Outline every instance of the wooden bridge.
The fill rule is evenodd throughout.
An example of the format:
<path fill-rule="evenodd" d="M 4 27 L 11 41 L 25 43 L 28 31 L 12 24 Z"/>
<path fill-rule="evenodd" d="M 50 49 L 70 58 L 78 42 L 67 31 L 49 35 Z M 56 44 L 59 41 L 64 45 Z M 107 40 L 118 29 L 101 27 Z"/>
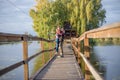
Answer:
<path fill-rule="evenodd" d="M 41 70 L 39 71 L 38 72 L 35 76 L 31 77 L 31 79 L 29 80 L 42 80 L 40 79 L 45 80 L 43 79 L 48 80 L 83 80 L 83 76 L 79 66 L 75 59 L 75 56 L 74 56 L 72 48 L 70 44 L 64 44 L 64 47 L 62 48 L 66 49 L 64 51 L 64 57 L 60 58 L 56 57 L 56 56 L 49 62 L 47 66 L 43 66 L 45 67 Z"/>
<path fill-rule="evenodd" d="M 114 23 L 116 24 L 109 25 L 105 27 L 103 27 L 96 29 L 88 31 L 81 35 L 80 37 L 76 38 L 71 38 L 70 43 L 64 43 L 64 57 L 60 58 L 59 58 L 55 55 L 56 54 L 52 55 L 53 51 L 55 51 L 55 50 L 54 46 L 52 49 L 52 45 L 54 44 L 54 40 L 48 40 L 41 38 L 25 35 L 12 34 L 4 33 L 0 33 L 0 42 L 20 41 L 23 41 L 23 53 L 24 59 L 19 62 L 15 63 L 17 64 L 12 64 L 12 65 L 5 68 L 1 70 L 0 71 L 0 76 L 1 76 L 21 66 L 22 65 L 24 65 L 24 80 L 91 80 L 91 76 L 93 76 L 95 80 L 103 80 L 103 79 L 99 73 L 94 68 L 89 61 L 90 57 L 90 51 L 89 38 L 120 38 L 120 23 Z M 37 53 L 32 56 L 28 57 L 28 41 L 41 41 L 43 47 L 44 45 L 43 41 L 44 42 L 48 42 L 49 47 L 50 46 L 48 50 L 44 50 L 44 49 L 42 46 L 42 51 L 41 51 Z M 34 75 L 30 77 L 29 75 L 29 71 L 28 62 L 40 54 L 42 54 L 42 61 L 44 64 L 44 66 Z M 45 64 L 44 58 L 47 56 L 44 56 L 43 52 L 50 52 L 50 60 L 46 63 Z M 84 70 L 85 68 L 85 72 L 83 73 L 79 65 L 81 65 L 82 61 L 83 61 L 85 65 Z M 81 46 L 80 48 L 81 42 L 82 41 L 84 41 L 84 55 L 81 51 Z"/>

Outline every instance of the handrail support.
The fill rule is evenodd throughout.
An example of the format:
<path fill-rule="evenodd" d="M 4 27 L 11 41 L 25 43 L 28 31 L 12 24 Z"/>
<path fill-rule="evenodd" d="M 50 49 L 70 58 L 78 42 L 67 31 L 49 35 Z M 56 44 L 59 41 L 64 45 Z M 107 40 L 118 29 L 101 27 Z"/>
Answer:
<path fill-rule="evenodd" d="M 23 41 L 23 60 L 26 61 L 28 58 L 28 47 L 27 38 L 26 37 L 22 37 L 24 38 Z M 24 66 L 24 80 L 28 80 L 29 78 L 29 73 L 28 62 L 25 62 Z"/>
<path fill-rule="evenodd" d="M 91 58 L 90 57 L 89 42 L 89 39 L 87 38 L 87 34 L 85 34 L 84 41 L 84 54 L 87 59 Z M 85 80 L 90 80 L 90 72 L 86 64 L 85 65 Z"/>

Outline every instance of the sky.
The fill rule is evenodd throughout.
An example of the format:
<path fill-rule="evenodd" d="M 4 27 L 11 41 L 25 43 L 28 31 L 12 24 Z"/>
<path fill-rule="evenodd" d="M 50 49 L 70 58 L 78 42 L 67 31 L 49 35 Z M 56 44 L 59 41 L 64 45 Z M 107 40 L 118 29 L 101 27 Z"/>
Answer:
<path fill-rule="evenodd" d="M 33 35 L 37 35 L 36 34 L 33 29 L 32 27 L 33 23 L 32 24 L 32 19 L 29 15 L 29 12 L 32 7 L 35 6 L 36 2 L 35 4 L 35 0 L 0 0 L 0 32 L 9 33 L 24 34 L 26 32 L 27 32 Z"/>
<path fill-rule="evenodd" d="M 35 0 L 0 0 L 0 32 L 8 33 L 23 34 L 26 32 L 30 33 L 28 34 L 36 35 L 36 34 L 33 29 L 32 26 L 33 24 L 32 19 L 29 15 L 29 12 L 31 8 L 35 6 L 36 3 Z M 106 23 L 104 23 L 104 25 L 109 24 L 116 22 L 120 22 L 120 0 L 102 0 L 103 8 L 106 9 Z"/>
<path fill-rule="evenodd" d="M 105 17 L 106 23 L 103 25 L 111 24 L 116 22 L 120 22 L 120 0 L 102 0 L 102 3 L 103 7 L 106 11 L 106 19 Z"/>

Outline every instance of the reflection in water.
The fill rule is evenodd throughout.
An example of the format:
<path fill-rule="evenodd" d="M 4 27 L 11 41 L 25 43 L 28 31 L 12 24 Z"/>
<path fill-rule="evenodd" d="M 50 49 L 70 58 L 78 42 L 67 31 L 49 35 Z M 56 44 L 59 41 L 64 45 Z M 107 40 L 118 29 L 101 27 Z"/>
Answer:
<path fill-rule="evenodd" d="M 99 61 L 103 61 L 98 59 L 100 57 L 96 55 L 96 52 L 95 54 L 93 50 L 92 49 L 90 57 L 90 61 L 94 66 L 97 71 L 98 71 L 101 76 L 105 77 L 106 70 L 106 66 L 104 65 L 107 65 L 102 63 Z M 104 59 L 103 58 L 103 60 L 104 60 Z"/>
<path fill-rule="evenodd" d="M 33 70 L 32 68 L 31 72 L 32 70 L 31 75 L 33 75 L 41 68 L 43 64 L 42 63 L 42 55 L 40 55 L 36 57 L 33 63 Z"/>
<path fill-rule="evenodd" d="M 32 63 L 33 63 L 33 68 L 29 71 L 31 71 L 30 76 L 34 75 L 43 65 L 44 67 L 44 64 L 48 62 L 49 59 L 50 61 L 50 55 L 52 55 L 55 54 L 51 51 L 49 52 L 41 53 L 40 55 L 36 57 Z M 43 48 L 44 50 L 48 50 L 50 47 L 51 49 L 54 48 L 55 45 L 53 43 L 51 44 L 51 42 L 49 46 L 48 44 L 50 43 L 46 42 L 43 42 L 44 47 Z M 50 46 L 50 45 L 54 45 L 51 47 Z M 44 55 L 44 59 L 43 57 Z M 53 54 L 51 54 L 51 53 L 52 53 Z"/>
<path fill-rule="evenodd" d="M 97 67 L 97 69 L 104 78 L 106 80 L 118 80 L 120 77 L 119 78 L 120 74 L 120 68 L 119 70 L 120 66 L 119 62 L 120 60 L 120 46 L 94 46 L 93 49 L 93 53 L 91 54 L 94 54 L 90 57 L 93 59 L 92 62 L 95 66 L 96 69 Z"/>
<path fill-rule="evenodd" d="M 6 67 L 19 61 L 23 60 L 23 49 L 21 41 L 20 43 L 10 44 L 4 44 L 0 45 L 0 69 L 2 69 Z M 4 75 L 0 77 L 0 80 L 23 80 L 24 79 L 23 74 L 24 76 L 23 71 L 23 66 L 20 66 L 20 67 L 12 71 L 11 71 Z M 28 51 L 28 55 L 30 56 L 36 53 L 40 49 L 40 45 L 36 42 L 31 42 L 33 43 L 29 42 Z M 32 70 L 34 66 L 33 63 L 34 65 L 34 60 L 33 60 L 29 62 L 30 65 L 29 66 L 30 74 L 32 71 L 30 70 Z"/>
<path fill-rule="evenodd" d="M 23 53 L 22 48 L 22 43 L 20 42 L 21 43 L 7 44 L 2 45 L 4 44 L 0 45 L 0 69 L 4 69 L 3 68 L 15 63 L 21 60 L 22 60 L 22 51 Z"/>
<path fill-rule="evenodd" d="M 44 54 L 45 62 L 46 64 L 50 58 L 50 54 L 51 53 L 47 52 L 45 53 L 44 53 L 35 58 L 34 63 L 34 67 L 32 71 L 31 75 L 35 74 L 43 65 L 44 67 L 43 59 L 42 61 L 42 57 Z"/>

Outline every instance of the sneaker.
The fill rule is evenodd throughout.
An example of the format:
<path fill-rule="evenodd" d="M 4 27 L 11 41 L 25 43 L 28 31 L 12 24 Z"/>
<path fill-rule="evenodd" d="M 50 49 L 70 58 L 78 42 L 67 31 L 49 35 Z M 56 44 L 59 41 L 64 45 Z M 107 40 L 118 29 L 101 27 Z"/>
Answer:
<path fill-rule="evenodd" d="M 59 58 L 62 56 L 57 56 Z"/>
<path fill-rule="evenodd" d="M 62 52 L 61 54 L 60 52 L 60 56 L 63 57 L 64 57 Z"/>
<path fill-rule="evenodd" d="M 63 54 L 64 53 L 60 53 L 61 57 Z"/>

